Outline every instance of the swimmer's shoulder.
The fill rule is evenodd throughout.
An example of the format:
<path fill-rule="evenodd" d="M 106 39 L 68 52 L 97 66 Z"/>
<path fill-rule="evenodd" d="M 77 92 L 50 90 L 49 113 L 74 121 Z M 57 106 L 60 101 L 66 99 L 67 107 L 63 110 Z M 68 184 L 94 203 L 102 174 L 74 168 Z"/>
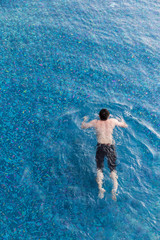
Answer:
<path fill-rule="evenodd" d="M 91 122 L 93 126 L 96 126 L 97 125 L 99 120 L 95 119 L 90 122 L 90 124 Z"/>
<path fill-rule="evenodd" d="M 94 119 L 92 122 L 93 126 L 96 128 L 97 128 L 101 125 L 101 121 L 97 119 Z"/>
<path fill-rule="evenodd" d="M 107 121 L 108 123 L 114 126 L 116 125 L 117 121 L 117 119 L 113 118 L 109 118 Z"/>
<path fill-rule="evenodd" d="M 113 122 L 118 121 L 114 118 L 109 118 L 107 121 Z"/>

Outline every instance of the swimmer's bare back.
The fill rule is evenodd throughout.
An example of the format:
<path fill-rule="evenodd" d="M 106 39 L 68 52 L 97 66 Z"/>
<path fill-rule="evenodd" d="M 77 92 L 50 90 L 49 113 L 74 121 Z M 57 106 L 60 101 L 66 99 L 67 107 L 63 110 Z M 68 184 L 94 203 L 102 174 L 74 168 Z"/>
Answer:
<path fill-rule="evenodd" d="M 113 144 L 113 139 L 112 137 L 113 129 L 117 126 L 125 128 L 129 126 L 123 121 L 125 120 L 121 119 L 121 121 L 119 121 L 116 119 L 112 118 L 108 118 L 108 119 L 104 121 L 100 120 L 93 120 L 87 123 L 85 122 L 87 119 L 87 117 L 84 117 L 84 121 L 82 123 L 81 128 L 85 129 L 90 128 L 95 128 L 97 136 L 97 142 L 103 144 Z"/>

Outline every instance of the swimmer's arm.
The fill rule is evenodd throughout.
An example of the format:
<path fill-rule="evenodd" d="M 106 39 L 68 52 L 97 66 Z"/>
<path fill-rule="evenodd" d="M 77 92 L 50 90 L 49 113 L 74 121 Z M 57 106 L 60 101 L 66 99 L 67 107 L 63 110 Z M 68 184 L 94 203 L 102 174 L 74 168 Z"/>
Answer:
<path fill-rule="evenodd" d="M 127 128 L 128 126 L 122 118 L 121 121 L 119 121 L 116 119 L 114 119 L 114 123 L 116 127 L 117 126 L 124 128 Z"/>
<path fill-rule="evenodd" d="M 83 129 L 92 128 L 90 127 L 95 127 L 96 123 L 96 120 L 93 120 L 87 123 L 85 122 L 87 119 L 87 117 L 84 117 L 84 121 L 82 123 L 81 128 Z"/>

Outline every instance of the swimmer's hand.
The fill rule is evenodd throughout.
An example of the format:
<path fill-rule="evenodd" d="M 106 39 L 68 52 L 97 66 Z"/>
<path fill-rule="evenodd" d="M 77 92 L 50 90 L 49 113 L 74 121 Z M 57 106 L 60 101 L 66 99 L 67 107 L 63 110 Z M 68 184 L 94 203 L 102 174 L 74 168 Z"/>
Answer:
<path fill-rule="evenodd" d="M 88 116 L 84 116 L 83 119 L 83 121 L 87 121 L 88 120 Z"/>
<path fill-rule="evenodd" d="M 128 126 L 125 122 L 123 118 L 121 117 L 122 118 L 117 118 L 117 119 L 119 123 L 117 125 L 124 128 L 127 128 Z"/>
<path fill-rule="evenodd" d="M 120 119 L 120 120 L 123 125 L 124 128 L 127 128 L 128 126 L 125 122 L 123 118 Z"/>
<path fill-rule="evenodd" d="M 85 129 L 93 127 L 97 126 L 96 125 L 97 120 L 93 120 L 87 123 L 86 121 L 88 120 L 88 116 L 86 116 L 82 118 L 84 119 L 82 123 L 81 128 Z"/>
<path fill-rule="evenodd" d="M 83 123 L 82 121 L 81 128 L 84 129 L 85 129 L 87 124 L 86 122 L 88 119 L 88 117 L 86 116 L 83 117 Z"/>

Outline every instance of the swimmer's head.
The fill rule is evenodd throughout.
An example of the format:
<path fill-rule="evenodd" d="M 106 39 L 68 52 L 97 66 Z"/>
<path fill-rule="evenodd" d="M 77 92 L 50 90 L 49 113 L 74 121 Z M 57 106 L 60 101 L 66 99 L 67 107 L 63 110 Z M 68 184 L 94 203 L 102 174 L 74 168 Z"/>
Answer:
<path fill-rule="evenodd" d="M 99 112 L 99 116 L 102 121 L 103 121 L 107 120 L 110 114 L 110 113 L 107 109 L 103 109 Z"/>

